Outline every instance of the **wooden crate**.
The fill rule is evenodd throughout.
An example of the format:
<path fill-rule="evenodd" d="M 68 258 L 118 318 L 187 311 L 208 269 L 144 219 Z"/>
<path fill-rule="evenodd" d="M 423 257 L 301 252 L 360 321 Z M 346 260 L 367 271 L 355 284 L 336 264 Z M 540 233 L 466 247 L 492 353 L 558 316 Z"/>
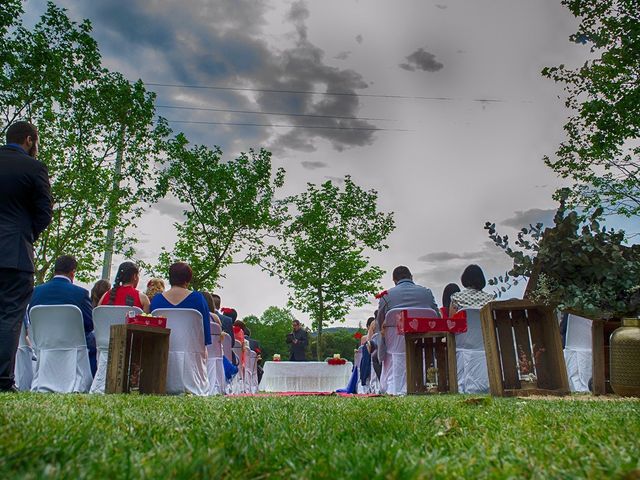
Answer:
<path fill-rule="evenodd" d="M 458 389 L 456 360 L 455 337 L 452 333 L 437 332 L 405 334 L 407 380 L 407 394 L 457 393 Z M 429 368 L 437 368 L 436 382 L 429 382 Z M 432 383 L 437 384 L 432 387 Z"/>
<path fill-rule="evenodd" d="M 497 396 L 557 395 L 564 395 L 570 393 L 559 328 L 554 309 L 528 300 L 493 301 L 481 308 L 481 321 L 487 361 L 490 389 L 492 395 Z M 530 371 L 538 377 L 533 384 L 521 380 L 528 367 Z"/>
<path fill-rule="evenodd" d="M 610 337 L 614 330 L 621 326 L 622 322 L 619 320 L 612 320 L 592 319 L 592 393 L 595 395 L 603 395 L 609 393 L 613 393 L 610 383 L 609 362 L 610 358 L 609 347 Z"/>
<path fill-rule="evenodd" d="M 132 372 L 135 372 L 136 381 L 134 382 L 140 393 L 149 394 L 164 394 L 166 390 L 166 384 L 170 329 L 129 324 L 111 325 L 109 348 L 109 357 L 105 393 L 129 393 L 131 389 Z"/>

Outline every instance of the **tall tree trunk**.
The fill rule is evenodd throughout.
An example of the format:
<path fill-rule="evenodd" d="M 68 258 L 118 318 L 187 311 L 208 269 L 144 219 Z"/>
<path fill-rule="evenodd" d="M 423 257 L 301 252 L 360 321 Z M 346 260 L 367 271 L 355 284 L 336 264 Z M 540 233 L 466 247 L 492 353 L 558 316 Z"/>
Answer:
<path fill-rule="evenodd" d="M 318 298 L 319 302 L 318 319 L 317 338 L 316 349 L 316 353 L 317 361 L 322 361 L 321 355 L 322 353 L 322 348 L 321 344 L 322 338 L 322 330 L 324 319 L 324 310 L 323 293 L 321 288 L 318 288 Z"/>

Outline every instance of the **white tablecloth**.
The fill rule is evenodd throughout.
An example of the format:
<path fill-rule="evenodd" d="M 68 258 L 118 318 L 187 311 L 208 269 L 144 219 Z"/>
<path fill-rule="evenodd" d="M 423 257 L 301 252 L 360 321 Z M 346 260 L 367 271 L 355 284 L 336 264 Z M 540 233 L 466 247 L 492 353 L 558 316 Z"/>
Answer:
<path fill-rule="evenodd" d="M 350 378 L 353 365 L 350 361 L 342 365 L 330 365 L 325 362 L 277 362 L 267 361 L 264 366 L 264 371 L 260 385 L 260 390 L 267 392 L 332 392 L 338 389 L 346 387 Z"/>

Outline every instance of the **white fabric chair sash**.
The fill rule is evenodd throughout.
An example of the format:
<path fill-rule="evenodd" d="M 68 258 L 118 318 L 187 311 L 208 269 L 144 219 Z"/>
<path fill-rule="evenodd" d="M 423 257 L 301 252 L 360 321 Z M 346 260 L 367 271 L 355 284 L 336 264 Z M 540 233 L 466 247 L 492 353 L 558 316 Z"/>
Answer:
<path fill-rule="evenodd" d="M 210 325 L 212 344 L 207 346 L 208 357 L 207 364 L 207 368 L 210 386 L 209 394 L 212 395 L 225 394 L 225 380 L 223 359 L 222 350 L 222 331 L 220 325 L 216 322 L 212 321 Z"/>
<path fill-rule="evenodd" d="M 170 338 L 168 369 L 166 389 L 169 394 L 189 393 L 202 396 L 209 394 L 210 388 L 207 370 L 207 350 L 204 344 L 204 333 L 202 315 L 194 309 L 166 308 L 153 310 L 153 315 L 167 317 L 167 328 L 171 329 Z"/>
<path fill-rule="evenodd" d="M 394 308 L 387 312 L 384 323 L 385 328 L 384 332 L 386 347 L 386 352 L 382 366 L 382 370 L 380 382 L 380 388 L 382 392 L 392 395 L 403 395 L 407 392 L 406 369 L 406 352 L 405 339 L 404 335 L 398 335 L 397 330 L 397 324 L 400 320 L 403 311 L 407 311 L 407 316 L 415 318 L 438 318 L 438 313 L 429 308 Z"/>
<path fill-rule="evenodd" d="M 592 322 L 588 319 L 571 314 L 569 314 L 567 319 L 566 342 L 564 352 L 563 350 L 568 376 L 570 390 L 576 392 L 589 392 L 588 383 L 592 376 Z"/>
<path fill-rule="evenodd" d="M 458 393 L 488 393 L 489 389 L 489 382 L 485 350 L 479 309 L 468 308 L 460 311 L 466 312 L 467 324 L 467 332 L 456 334 L 456 354 L 458 385 Z"/>
<path fill-rule="evenodd" d="M 109 306 L 97 306 L 93 311 L 94 332 L 96 340 L 97 352 L 97 370 L 91 386 L 90 393 L 96 393 L 103 394 L 105 391 L 106 377 L 108 361 L 108 353 L 110 337 L 110 331 L 111 325 L 120 324 L 125 324 L 127 315 L 131 311 L 139 314 L 143 313 L 142 309 L 134 306 Z"/>
<path fill-rule="evenodd" d="M 26 330 L 23 322 L 21 329 L 18 348 L 16 356 L 14 372 L 15 378 L 15 384 L 19 391 L 31 391 L 34 374 L 35 365 L 33 359 L 33 350 L 31 346 L 26 343 Z"/>
<path fill-rule="evenodd" d="M 31 391 L 42 392 L 57 392 L 61 393 L 78 392 L 88 392 L 92 382 L 92 377 L 87 350 L 82 313 L 76 305 L 42 305 L 31 308 L 29 315 L 31 326 L 31 338 L 37 357 L 36 367 Z"/>

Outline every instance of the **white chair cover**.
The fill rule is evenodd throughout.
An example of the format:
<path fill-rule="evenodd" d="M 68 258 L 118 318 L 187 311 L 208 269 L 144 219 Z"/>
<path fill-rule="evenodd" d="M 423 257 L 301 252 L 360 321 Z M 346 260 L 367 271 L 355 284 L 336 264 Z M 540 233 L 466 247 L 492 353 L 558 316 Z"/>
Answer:
<path fill-rule="evenodd" d="M 16 358 L 14 371 L 16 388 L 21 391 L 31 391 L 34 373 L 33 350 L 31 346 L 26 343 L 26 330 L 23 322 L 22 326 Z"/>
<path fill-rule="evenodd" d="M 97 370 L 91 386 L 90 393 L 96 393 L 103 394 L 105 391 L 106 378 L 108 361 L 108 353 L 110 337 L 110 329 L 111 325 L 125 323 L 128 312 L 133 311 L 137 314 L 143 313 L 142 309 L 134 306 L 98 306 L 93 310 L 94 334 L 96 339 L 97 353 Z"/>
<path fill-rule="evenodd" d="M 458 389 L 459 393 L 489 393 L 489 383 L 487 365 L 480 316 L 480 310 L 470 308 L 461 310 L 466 312 L 467 322 L 467 332 L 456 334 L 456 357 L 457 367 Z"/>
<path fill-rule="evenodd" d="M 202 396 L 208 395 L 210 390 L 207 368 L 207 350 L 204 343 L 204 333 L 202 315 L 193 309 L 169 308 L 153 310 L 153 315 L 167 317 L 167 328 L 171 329 L 169 344 L 169 353 L 166 390 L 168 394 L 176 394 L 189 393 Z"/>
<path fill-rule="evenodd" d="M 407 311 L 408 316 L 416 318 L 437 318 L 438 314 L 433 310 L 429 308 L 394 308 L 387 312 L 384 323 L 385 327 L 385 333 L 386 352 L 382 365 L 382 369 L 380 383 L 380 390 L 384 393 L 392 395 L 403 395 L 407 392 L 406 369 L 406 352 L 405 339 L 404 335 L 398 335 L 396 326 L 400 319 L 403 311 Z"/>
<path fill-rule="evenodd" d="M 567 319 L 566 342 L 564 351 L 564 355 L 569 381 L 570 390 L 576 392 L 589 392 L 588 385 L 589 381 L 592 376 L 592 322 L 585 318 L 570 314 Z"/>
<path fill-rule="evenodd" d="M 222 345 L 222 350 L 223 354 L 227 359 L 230 362 L 232 362 L 232 347 L 231 336 L 227 334 L 223 336 Z"/>
<path fill-rule="evenodd" d="M 37 356 L 36 367 L 31 391 L 42 392 L 57 392 L 61 393 L 78 392 L 88 392 L 93 379 L 91 373 L 86 343 L 82 313 L 79 308 L 73 305 L 43 305 L 32 307 L 29 313 L 31 326 L 31 339 Z"/>
<path fill-rule="evenodd" d="M 207 364 L 207 368 L 210 386 L 209 394 L 212 395 L 225 394 L 225 380 L 223 359 L 222 350 L 222 332 L 221 327 L 217 322 L 211 321 L 211 334 L 212 344 L 207 346 L 208 357 Z"/>
<path fill-rule="evenodd" d="M 258 389 L 257 362 L 257 353 L 252 350 L 248 350 L 247 355 L 245 371 L 244 392 L 247 393 L 257 393 Z"/>
<path fill-rule="evenodd" d="M 236 394 L 244 393 L 244 371 L 243 367 L 241 363 L 241 358 L 242 346 L 239 340 L 235 339 L 232 350 L 238 360 L 238 373 L 232 378 L 230 386 L 231 393 Z"/>

